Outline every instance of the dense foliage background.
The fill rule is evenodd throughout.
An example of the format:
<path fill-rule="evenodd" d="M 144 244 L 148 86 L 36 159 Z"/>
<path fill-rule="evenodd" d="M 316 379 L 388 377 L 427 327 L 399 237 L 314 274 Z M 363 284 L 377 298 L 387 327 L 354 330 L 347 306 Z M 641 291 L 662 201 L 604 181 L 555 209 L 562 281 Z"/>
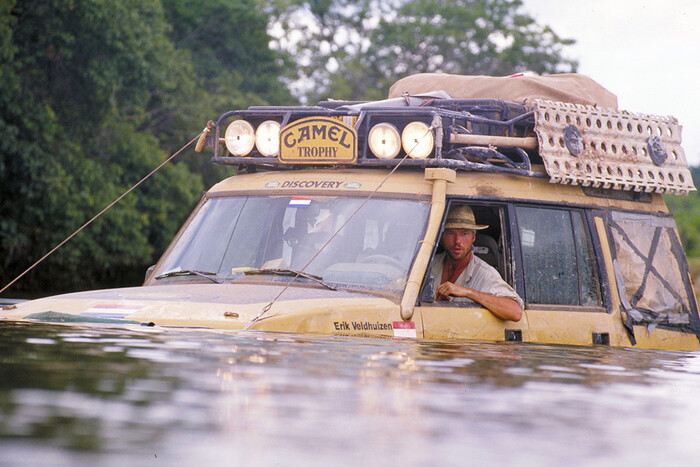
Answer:
<path fill-rule="evenodd" d="M 26 0 L 1 2 L 0 19 L 0 281 L 4 284 L 25 269 L 198 133 L 207 120 L 230 108 L 273 102 L 294 103 L 291 93 L 278 82 L 283 69 L 281 54 L 270 49 L 267 31 L 268 19 L 253 0 L 196 2 L 191 0 Z M 176 164 L 170 164 L 16 285 L 26 289 L 61 289 L 90 287 L 100 284 L 136 283 L 163 249 L 207 185 L 224 175 L 221 168 L 212 167 L 207 157 L 190 152 Z"/>
<path fill-rule="evenodd" d="M 577 63 L 564 55 L 570 43 L 522 12 L 520 0 L 207 0 L 1 0 L 0 5 L 0 288 L 10 281 L 198 133 L 207 121 L 227 110 L 262 104 L 299 104 L 329 97 L 341 99 L 372 99 L 384 97 L 391 82 L 407 74 L 428 71 L 503 75 L 526 70 L 542 73 L 575 71 Z M 225 168 L 211 166 L 207 157 L 188 150 L 14 286 L 8 293 L 30 290 L 52 291 L 139 283 L 200 196 L 201 191 L 228 173 Z M 700 255 L 700 207 L 697 196 L 671 199 L 689 252 Z"/>

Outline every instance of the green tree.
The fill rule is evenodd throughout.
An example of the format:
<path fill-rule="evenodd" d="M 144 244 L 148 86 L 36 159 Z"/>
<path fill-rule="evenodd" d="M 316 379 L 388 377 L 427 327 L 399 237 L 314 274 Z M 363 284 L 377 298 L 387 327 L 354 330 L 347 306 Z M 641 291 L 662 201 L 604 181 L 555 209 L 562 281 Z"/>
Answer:
<path fill-rule="evenodd" d="M 0 171 L 0 248 L 3 254 L 2 280 L 7 281 L 46 252 L 146 173 L 143 167 L 165 157 L 155 138 L 136 132 L 135 128 L 147 118 L 153 88 L 171 90 L 175 87 L 167 68 L 169 57 L 176 59 L 175 50 L 165 34 L 168 29 L 158 2 L 121 1 L 26 1 L 9 4 L 3 12 L 3 45 L 1 115 L 3 138 Z M 148 243 L 158 223 L 153 222 L 154 212 L 147 211 L 135 196 L 126 200 L 72 242 L 70 247 L 60 250 L 23 283 L 22 287 L 84 287 L 120 276 L 126 270 L 149 262 L 157 246 Z M 201 185 L 199 177 L 189 174 L 182 184 L 169 190 L 178 192 L 163 201 L 163 206 L 173 218 L 183 218 L 183 208 L 173 200 L 195 197 Z M 181 173 L 176 167 L 170 167 L 164 172 Z"/>
<path fill-rule="evenodd" d="M 292 99 L 278 83 L 279 55 L 269 51 L 265 17 L 250 1 L 218 2 L 205 12 L 213 23 L 196 23 L 204 18 L 187 15 L 200 10 L 202 6 L 186 0 L 10 0 L 0 4 L 0 278 L 3 286 L 199 132 L 207 120 L 244 101 L 263 103 L 268 99 Z M 204 187 L 198 161 L 208 161 L 208 156 L 190 154 L 180 162 L 167 166 L 20 282 L 18 288 L 32 289 L 92 287 L 102 283 L 138 282 L 146 267 L 161 253 Z"/>
<path fill-rule="evenodd" d="M 269 48 L 270 38 L 267 33 L 268 18 L 254 0 L 214 0 L 203 2 L 192 0 L 163 0 L 164 11 L 171 28 L 169 37 L 181 55 L 188 57 L 191 66 L 188 72 L 194 86 L 178 93 L 177 98 L 157 109 L 158 115 L 150 122 L 150 129 L 159 139 L 162 145 L 173 151 L 189 138 L 193 130 L 201 129 L 207 121 L 233 109 L 246 108 L 251 105 L 292 105 L 298 103 L 279 80 L 285 66 L 291 66 L 289 61 L 284 55 Z M 229 168 L 213 165 L 207 157 L 191 158 L 186 161 L 191 170 L 202 175 L 207 187 L 231 172 Z"/>
<path fill-rule="evenodd" d="M 399 78 L 409 74 L 424 72 L 441 72 L 463 74 L 507 75 L 515 72 L 530 71 L 543 74 L 575 71 L 577 63 L 565 57 L 564 50 L 574 41 L 559 37 L 550 27 L 539 24 L 522 10 L 522 0 L 398 0 L 386 2 L 367 0 L 352 2 L 345 0 L 280 0 L 270 12 L 275 16 L 276 47 L 289 51 L 299 61 L 298 74 L 289 78 L 292 83 L 303 83 L 298 92 L 308 100 L 329 97 L 353 99 L 374 99 L 385 96 L 390 85 Z"/>
<path fill-rule="evenodd" d="M 700 195 L 697 191 L 686 196 L 676 196 L 668 195 L 664 196 L 669 209 L 674 215 L 681 239 L 687 256 L 690 257 L 700 257 Z M 693 180 L 696 187 L 700 187 L 700 166 L 690 167 L 690 169 Z"/>

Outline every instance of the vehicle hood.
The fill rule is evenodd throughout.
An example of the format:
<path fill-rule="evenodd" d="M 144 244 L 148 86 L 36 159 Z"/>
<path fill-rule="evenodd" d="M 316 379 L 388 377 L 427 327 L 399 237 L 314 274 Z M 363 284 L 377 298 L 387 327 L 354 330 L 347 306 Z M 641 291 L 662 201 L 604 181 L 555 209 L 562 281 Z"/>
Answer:
<path fill-rule="evenodd" d="M 259 314 L 271 301 L 276 301 L 259 322 L 285 315 L 287 323 L 295 321 L 287 319 L 297 315 L 299 322 L 305 321 L 305 317 L 327 315 L 335 310 L 355 308 L 388 312 L 398 309 L 398 305 L 390 300 L 365 293 L 300 286 L 292 286 L 283 291 L 285 285 L 237 284 L 194 284 L 188 283 L 99 290 L 71 293 L 43 298 L 0 308 L 0 318 L 15 320 L 33 320 L 59 322 L 103 322 L 150 324 L 169 326 L 202 327 L 229 329 L 241 329 Z M 280 329 L 281 331 L 298 332 L 300 329 Z"/>

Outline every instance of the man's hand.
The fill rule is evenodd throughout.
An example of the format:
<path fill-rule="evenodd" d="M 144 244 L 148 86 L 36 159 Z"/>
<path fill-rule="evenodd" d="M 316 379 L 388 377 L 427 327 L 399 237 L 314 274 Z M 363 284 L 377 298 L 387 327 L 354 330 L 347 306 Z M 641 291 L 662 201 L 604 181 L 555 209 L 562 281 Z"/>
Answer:
<path fill-rule="evenodd" d="M 464 287 L 459 286 L 451 282 L 444 282 L 438 286 L 437 291 L 440 294 L 447 297 L 450 296 L 467 297 L 468 289 Z"/>
<path fill-rule="evenodd" d="M 502 319 L 518 322 L 522 316 L 522 310 L 517 302 L 511 298 L 496 296 L 469 288 L 460 286 L 450 282 L 444 282 L 438 286 L 437 291 L 440 295 L 449 296 L 465 297 L 481 305 L 486 308 L 496 316 Z"/>

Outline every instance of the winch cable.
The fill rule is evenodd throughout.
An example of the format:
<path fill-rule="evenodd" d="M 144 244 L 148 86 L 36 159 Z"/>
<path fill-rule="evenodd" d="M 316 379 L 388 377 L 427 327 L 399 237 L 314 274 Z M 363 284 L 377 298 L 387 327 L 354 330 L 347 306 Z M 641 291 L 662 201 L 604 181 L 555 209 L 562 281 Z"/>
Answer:
<path fill-rule="evenodd" d="M 259 320 L 266 313 L 270 310 L 273 305 L 280 297 L 296 280 L 315 259 L 342 230 L 378 191 L 384 184 L 396 171 L 400 166 L 431 131 L 441 125 L 442 121 L 438 118 L 434 118 L 433 121 L 424 134 L 406 154 L 382 180 L 377 186 L 363 201 L 360 205 L 336 231 L 331 236 L 319 249 L 311 258 L 269 303 L 252 319 L 247 323 L 243 330 L 247 330 Z"/>
<path fill-rule="evenodd" d="M 164 166 L 176 157 L 188 147 L 197 140 L 208 134 L 211 130 L 207 127 L 199 133 L 192 139 L 182 147 L 154 169 L 148 174 L 113 201 L 100 212 L 85 223 L 52 249 L 0 290 L 0 294 L 10 287 L 16 282 L 64 245 L 93 222 L 105 213 Z"/>

